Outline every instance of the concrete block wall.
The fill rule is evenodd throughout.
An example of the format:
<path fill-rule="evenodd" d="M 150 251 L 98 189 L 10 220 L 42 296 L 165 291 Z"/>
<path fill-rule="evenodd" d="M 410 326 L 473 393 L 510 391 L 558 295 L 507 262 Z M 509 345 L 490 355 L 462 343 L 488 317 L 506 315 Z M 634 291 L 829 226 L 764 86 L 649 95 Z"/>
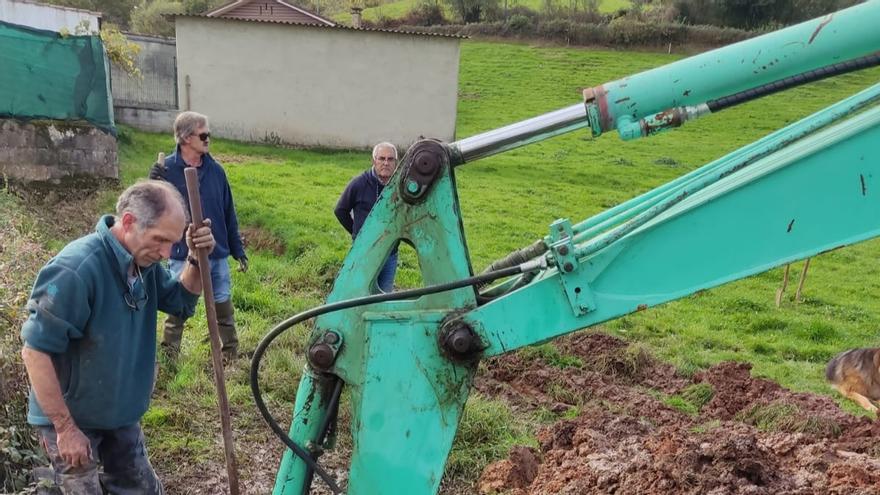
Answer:
<path fill-rule="evenodd" d="M 125 124 L 146 132 L 160 133 L 164 133 L 170 136 L 173 134 L 173 123 L 179 112 L 178 110 L 150 109 L 114 106 L 114 116 L 116 124 Z"/>
<path fill-rule="evenodd" d="M 117 145 L 115 137 L 89 125 L 56 121 L 20 121 L 12 119 L 0 119 L 0 174 L 4 182 L 54 186 L 92 187 L 98 184 L 118 181 L 118 168 Z"/>

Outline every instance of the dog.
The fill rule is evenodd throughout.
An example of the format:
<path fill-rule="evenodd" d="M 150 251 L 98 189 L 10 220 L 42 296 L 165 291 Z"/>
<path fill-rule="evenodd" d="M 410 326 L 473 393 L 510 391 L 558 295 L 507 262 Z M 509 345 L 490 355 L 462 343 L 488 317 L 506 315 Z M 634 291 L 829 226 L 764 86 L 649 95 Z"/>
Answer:
<path fill-rule="evenodd" d="M 827 380 L 833 388 L 865 409 L 872 412 L 876 415 L 878 411 L 877 403 L 880 402 L 880 348 L 860 348 L 846 351 L 834 357 L 827 365 L 825 375 Z"/>

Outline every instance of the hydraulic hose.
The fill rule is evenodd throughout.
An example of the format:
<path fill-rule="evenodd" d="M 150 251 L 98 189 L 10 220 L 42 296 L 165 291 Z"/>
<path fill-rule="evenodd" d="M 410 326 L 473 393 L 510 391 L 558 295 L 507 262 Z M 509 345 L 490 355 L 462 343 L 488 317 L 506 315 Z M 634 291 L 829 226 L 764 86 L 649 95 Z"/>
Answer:
<path fill-rule="evenodd" d="M 422 296 L 490 282 L 498 279 L 547 267 L 546 259 L 542 257 L 522 264 L 451 282 L 421 288 L 368 296 L 340 301 L 310 309 L 285 320 L 272 329 L 261 341 L 255 350 L 250 371 L 250 383 L 256 406 L 273 433 L 298 457 L 306 464 L 307 468 L 318 474 L 336 495 L 342 492 L 337 483 L 315 460 L 310 453 L 293 441 L 270 413 L 263 399 L 259 384 L 259 368 L 262 358 L 268 347 L 278 336 L 299 323 L 324 314 L 360 306 L 396 300 L 414 299 Z M 337 388 L 341 389 L 341 385 L 337 383 Z M 328 426 L 330 421 L 324 421 Z"/>
<path fill-rule="evenodd" d="M 869 55 L 854 59 L 832 64 L 782 79 L 720 98 L 706 102 L 707 107 L 712 113 L 778 92 L 802 85 L 831 77 L 880 65 L 880 51 Z"/>
<path fill-rule="evenodd" d="M 319 431 L 318 444 L 323 444 L 332 425 L 334 424 L 337 417 L 339 402 L 344 382 L 339 377 L 335 377 L 334 389 L 327 407 L 328 413 L 323 419 L 322 423 L 318 430 Z M 303 493 L 308 493 L 312 483 L 314 472 L 309 466 L 307 468 L 302 490 Z"/>

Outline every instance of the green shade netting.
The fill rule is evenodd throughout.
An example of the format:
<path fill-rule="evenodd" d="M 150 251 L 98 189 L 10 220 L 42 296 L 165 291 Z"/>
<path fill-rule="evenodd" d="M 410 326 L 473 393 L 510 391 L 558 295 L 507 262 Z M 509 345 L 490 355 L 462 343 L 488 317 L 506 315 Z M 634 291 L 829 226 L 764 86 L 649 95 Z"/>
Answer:
<path fill-rule="evenodd" d="M 34 29 L 0 21 L 0 117 L 27 119 L 85 120 L 115 136 L 112 101 L 109 88 L 108 66 L 100 36 L 62 36 L 56 32 Z"/>

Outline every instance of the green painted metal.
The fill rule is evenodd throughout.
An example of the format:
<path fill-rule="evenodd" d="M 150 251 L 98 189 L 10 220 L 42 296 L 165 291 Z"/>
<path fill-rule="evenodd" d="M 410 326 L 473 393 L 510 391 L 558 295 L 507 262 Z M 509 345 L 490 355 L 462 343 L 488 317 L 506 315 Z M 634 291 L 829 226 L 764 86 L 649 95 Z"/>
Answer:
<path fill-rule="evenodd" d="M 688 180 L 678 182 L 674 187 L 663 187 L 664 191 L 660 194 L 648 195 L 650 199 L 641 204 L 636 203 L 632 210 L 638 214 L 624 216 L 617 219 L 620 226 L 592 238 L 588 237 L 593 231 L 584 231 L 575 238 L 577 242 L 582 243 L 577 249 L 577 256 L 585 257 L 606 247 L 621 237 L 635 230 L 667 209 L 704 188 L 714 184 L 720 180 L 748 167 L 765 157 L 791 146 L 798 141 L 812 135 L 823 127 L 873 103 L 880 99 L 880 85 L 876 85 L 864 91 L 770 135 L 754 144 L 740 149 L 690 174 Z"/>
<path fill-rule="evenodd" d="M 364 379 L 353 408 L 354 451 L 351 462 L 349 494 L 400 493 L 436 493 L 477 365 L 466 366 L 454 364 L 439 353 L 437 331 L 447 311 L 414 311 L 409 312 L 369 313 L 364 315 L 368 333 Z"/>
<path fill-rule="evenodd" d="M 678 106 L 699 104 L 833 63 L 866 55 L 877 51 L 880 44 L 880 2 L 870 1 L 835 13 L 781 30 L 682 60 L 648 71 L 605 84 L 596 90 L 602 130 L 623 129 L 632 122 Z"/>
<path fill-rule="evenodd" d="M 572 311 L 577 315 L 583 315 L 595 308 L 595 299 L 590 289 L 579 282 L 581 273 L 580 265 L 573 242 L 573 233 L 571 224 L 568 219 L 561 219 L 551 223 L 549 236 L 550 242 L 549 257 L 553 260 L 553 264 L 559 269 L 560 280 L 568 298 Z"/>
<path fill-rule="evenodd" d="M 602 232 L 631 219 L 663 201 L 681 193 L 684 188 L 704 178 L 722 168 L 736 163 L 740 164 L 747 163 L 771 151 L 780 149 L 796 135 L 804 135 L 831 124 L 839 119 L 880 101 L 880 84 L 869 88 L 838 103 L 815 113 L 785 128 L 772 133 L 729 154 L 711 163 L 637 197 L 607 210 L 573 226 L 576 243 L 588 240 Z M 544 242 L 551 242 L 548 235 Z"/>
<path fill-rule="evenodd" d="M 473 288 L 464 288 L 408 301 L 397 301 L 355 308 L 318 317 L 313 334 L 313 342 L 330 329 L 340 334 L 345 342 L 330 372 L 342 378 L 350 395 L 354 444 L 348 490 L 350 494 L 399 493 L 436 493 L 473 375 L 473 366 L 454 364 L 439 355 L 438 330 L 444 315 L 477 307 Z M 431 285 L 462 279 L 473 275 L 463 233 L 452 168 L 447 165 L 424 202 L 413 205 L 403 202 L 399 192 L 400 171 L 394 176 L 370 214 L 348 254 L 327 302 L 335 302 L 378 292 L 376 278 L 388 255 L 399 240 L 411 245 L 417 253 L 424 283 Z M 306 407 L 299 407 L 299 397 L 311 398 L 307 423 L 299 418 L 292 424 L 290 437 L 300 445 L 309 445 L 318 435 L 312 428 L 328 414 L 310 375 L 306 375 L 298 392 L 296 412 Z M 274 495 L 301 494 L 305 465 L 288 451 L 278 474 Z"/>
<path fill-rule="evenodd" d="M 330 399 L 330 393 L 327 386 L 322 383 L 321 377 L 307 367 L 303 373 L 297 392 L 290 432 L 292 438 L 295 433 L 309 439 L 316 438 L 319 434 L 318 429 L 322 419 L 326 413 L 326 406 Z M 288 449 L 284 453 L 273 493 L 277 495 L 289 495 L 303 493 L 303 481 L 306 475 L 306 468 L 304 463 L 294 456 L 292 450 Z M 305 448 L 314 453 L 314 446 L 307 443 L 301 443 Z"/>
<path fill-rule="evenodd" d="M 462 316 L 488 344 L 486 355 L 500 354 L 735 280 L 787 263 L 880 235 L 880 180 L 874 162 L 876 143 L 880 141 L 880 107 L 875 107 L 763 158 L 742 172 L 729 175 L 674 206 L 635 231 L 615 241 L 582 262 L 581 283 L 592 290 L 596 300 L 596 310 L 578 318 L 571 311 L 545 310 L 568 306 L 569 302 L 555 270 L 539 281 Z"/>

